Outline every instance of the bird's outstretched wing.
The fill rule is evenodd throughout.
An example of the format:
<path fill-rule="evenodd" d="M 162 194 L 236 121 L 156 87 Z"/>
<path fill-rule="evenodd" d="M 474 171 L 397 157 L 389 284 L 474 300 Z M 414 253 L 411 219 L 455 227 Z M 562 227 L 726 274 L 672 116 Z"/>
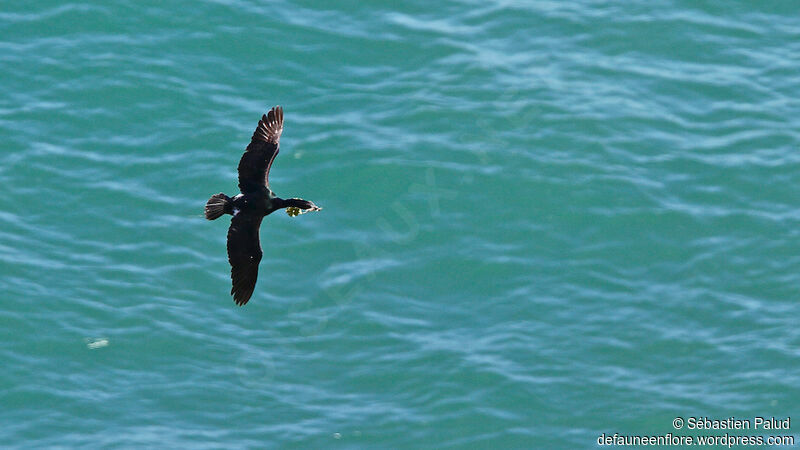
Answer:
<path fill-rule="evenodd" d="M 232 219 L 227 238 L 227 248 L 231 271 L 232 286 L 231 293 L 236 304 L 241 306 L 247 303 L 253 292 L 257 281 L 258 269 L 262 254 L 259 237 L 259 228 L 264 215 L 247 212 L 237 212 Z"/>
<path fill-rule="evenodd" d="M 251 192 L 269 185 L 268 176 L 273 161 L 279 150 L 279 142 L 283 127 L 283 111 L 281 106 L 274 106 L 267 115 L 263 115 L 252 137 L 251 141 L 241 159 L 238 167 L 239 179 L 239 187 L 242 192 Z"/>

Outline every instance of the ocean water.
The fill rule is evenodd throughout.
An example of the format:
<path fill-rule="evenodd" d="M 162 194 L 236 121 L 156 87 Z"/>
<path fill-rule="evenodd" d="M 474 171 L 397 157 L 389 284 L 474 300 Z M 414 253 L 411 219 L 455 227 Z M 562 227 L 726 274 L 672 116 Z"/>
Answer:
<path fill-rule="evenodd" d="M 109 2 L 8 2 L 0 10 L 0 278 L 0 444 L 7 447 L 176 448 L 595 448 L 602 433 L 632 435 L 701 434 L 672 426 L 674 417 L 800 417 L 800 406 L 800 20 L 795 2 L 705 1 L 483 1 L 403 2 L 224 1 L 167 2 L 122 0 Z M 280 211 L 266 218 L 260 231 L 264 254 L 255 295 L 242 309 L 232 303 L 225 243 L 228 218 L 210 222 L 201 217 L 206 198 L 217 192 L 237 193 L 236 166 L 261 114 L 277 103 L 285 106 L 285 129 L 270 180 L 278 196 L 311 198 L 324 211 L 292 218 Z"/>

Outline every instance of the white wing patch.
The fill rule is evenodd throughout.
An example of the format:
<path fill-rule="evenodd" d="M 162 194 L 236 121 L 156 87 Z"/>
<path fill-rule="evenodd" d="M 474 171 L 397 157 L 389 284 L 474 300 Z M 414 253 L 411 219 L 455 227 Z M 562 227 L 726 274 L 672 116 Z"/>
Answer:
<path fill-rule="evenodd" d="M 241 193 L 235 196 L 234 196 L 232 200 L 234 201 L 244 196 Z M 233 210 L 233 216 L 236 216 L 240 211 L 239 209 L 234 207 Z"/>

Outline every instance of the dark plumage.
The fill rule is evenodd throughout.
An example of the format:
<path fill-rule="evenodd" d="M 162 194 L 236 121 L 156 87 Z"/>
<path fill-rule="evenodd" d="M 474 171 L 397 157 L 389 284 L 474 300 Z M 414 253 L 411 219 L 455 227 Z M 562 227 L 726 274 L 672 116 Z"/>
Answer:
<path fill-rule="evenodd" d="M 262 117 L 238 165 L 240 194 L 232 198 L 222 193 L 211 196 L 205 207 L 205 215 L 208 220 L 214 220 L 225 214 L 233 215 L 227 238 L 227 248 L 231 271 L 232 285 L 231 294 L 237 305 L 245 305 L 253 294 L 258 274 L 258 266 L 262 257 L 259 235 L 260 224 L 264 216 L 283 208 L 298 208 L 304 212 L 321 210 L 313 202 L 300 199 L 283 199 L 276 196 L 269 187 L 269 173 L 273 162 L 279 151 L 279 142 L 283 127 L 283 109 L 278 105 Z"/>

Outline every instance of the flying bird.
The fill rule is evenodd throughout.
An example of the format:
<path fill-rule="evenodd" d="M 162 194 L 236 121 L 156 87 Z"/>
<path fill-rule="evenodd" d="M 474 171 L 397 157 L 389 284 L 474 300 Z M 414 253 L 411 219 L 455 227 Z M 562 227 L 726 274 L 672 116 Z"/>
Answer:
<path fill-rule="evenodd" d="M 279 143 L 283 127 L 283 109 L 279 106 L 274 106 L 267 115 L 263 115 L 238 165 L 239 187 L 241 193 L 233 197 L 221 193 L 211 196 L 205 206 L 205 217 L 209 220 L 214 220 L 225 214 L 232 214 L 232 218 L 227 237 L 227 250 L 231 271 L 232 286 L 231 293 L 236 304 L 241 306 L 247 303 L 252 296 L 257 280 L 259 264 L 262 258 L 262 251 L 259 238 L 259 230 L 263 218 L 277 210 L 287 207 L 287 213 L 291 216 L 321 209 L 310 201 L 297 198 L 285 199 L 276 196 L 269 186 L 269 175 L 272 164 L 279 151 Z"/>

